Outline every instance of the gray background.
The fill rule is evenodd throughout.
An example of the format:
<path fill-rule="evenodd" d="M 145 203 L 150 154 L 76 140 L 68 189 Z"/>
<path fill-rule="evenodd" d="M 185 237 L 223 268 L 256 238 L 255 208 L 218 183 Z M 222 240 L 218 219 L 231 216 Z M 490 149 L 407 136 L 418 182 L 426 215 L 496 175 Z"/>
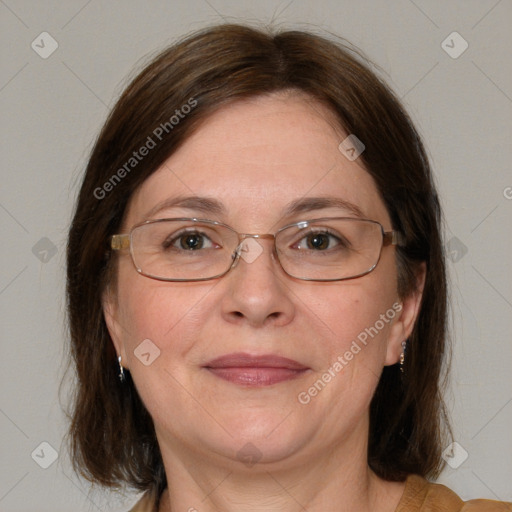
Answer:
<path fill-rule="evenodd" d="M 445 393 L 453 415 L 456 439 L 469 458 L 457 447 L 451 461 L 457 468 L 447 467 L 440 479 L 467 500 L 470 496 L 512 500 L 512 398 L 511 345 L 512 311 L 510 218 L 512 209 L 511 137 L 512 87 L 511 83 L 512 5 L 511 0 L 451 1 L 365 1 L 247 0 L 109 1 L 103 0 L 45 1 L 0 0 L 1 74 L 0 81 L 2 178 L 0 192 L 0 223 L 2 230 L 0 277 L 0 305 L 2 312 L 0 375 L 0 511 L 125 511 L 136 497 L 127 493 L 124 499 L 90 487 L 71 472 L 63 440 L 67 423 L 61 407 L 69 393 L 69 377 L 58 392 L 66 367 L 66 341 L 64 307 L 64 261 L 65 239 L 78 182 L 94 139 L 109 110 L 141 59 L 192 30 L 221 21 L 273 22 L 288 27 L 319 27 L 343 36 L 362 49 L 382 70 L 384 77 L 404 101 L 428 146 L 444 206 L 452 288 L 454 353 L 452 381 Z M 59 43 L 56 51 L 44 60 L 30 45 L 34 40 L 39 52 L 48 52 L 51 41 L 40 33 L 47 32 Z M 39 443 L 48 442 L 60 455 L 46 470 L 39 466 L 51 463 L 51 449 Z M 456 30 L 468 44 L 467 50 L 453 58 L 465 45 L 458 36 L 447 37 Z"/>

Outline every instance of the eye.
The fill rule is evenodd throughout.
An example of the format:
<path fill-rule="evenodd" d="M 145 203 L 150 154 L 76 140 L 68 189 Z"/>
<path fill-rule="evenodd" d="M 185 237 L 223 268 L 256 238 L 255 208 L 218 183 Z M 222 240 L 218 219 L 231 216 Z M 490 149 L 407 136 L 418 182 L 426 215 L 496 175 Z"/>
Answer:
<path fill-rule="evenodd" d="M 293 248 L 301 250 L 308 249 L 306 250 L 320 251 L 324 251 L 329 249 L 349 247 L 349 242 L 340 235 L 332 233 L 326 230 L 318 230 L 316 231 L 312 231 L 307 234 L 296 243 Z"/>
<path fill-rule="evenodd" d="M 173 233 L 164 241 L 162 245 L 164 249 L 173 249 L 189 251 L 197 251 L 201 249 L 205 249 L 218 248 L 219 246 L 211 241 L 210 238 L 203 233 L 196 231 L 183 231 L 180 233 Z"/>

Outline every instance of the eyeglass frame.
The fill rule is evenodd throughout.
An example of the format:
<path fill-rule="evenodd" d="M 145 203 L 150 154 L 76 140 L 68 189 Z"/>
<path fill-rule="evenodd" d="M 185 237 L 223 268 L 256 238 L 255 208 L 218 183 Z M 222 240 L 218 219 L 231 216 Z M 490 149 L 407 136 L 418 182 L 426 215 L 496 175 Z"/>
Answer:
<path fill-rule="evenodd" d="M 213 280 L 224 276 L 236 267 L 243 251 L 241 249 L 244 240 L 249 238 L 274 240 L 272 252 L 276 257 L 279 264 L 284 273 L 290 277 L 304 281 L 327 282 L 345 281 L 362 277 L 372 272 L 377 266 L 380 261 L 383 248 L 389 246 L 403 247 L 405 242 L 403 234 L 397 230 L 386 231 L 380 222 L 370 219 L 355 217 L 325 217 L 300 221 L 288 224 L 278 229 L 275 233 L 257 234 L 240 233 L 230 226 L 223 222 L 193 217 L 181 217 L 175 218 L 149 219 L 132 226 L 129 233 L 114 234 L 110 238 L 110 249 L 116 251 L 130 249 L 131 260 L 137 272 L 147 278 L 167 282 L 196 282 Z M 286 271 L 279 257 L 276 245 L 276 236 L 282 231 L 292 227 L 327 220 L 349 220 L 369 222 L 377 225 L 381 228 L 382 241 L 377 260 L 369 270 L 355 276 L 329 279 L 306 278 L 293 276 Z M 133 231 L 142 226 L 167 221 L 189 221 L 206 223 L 227 228 L 238 236 L 239 242 L 234 252 L 231 256 L 233 261 L 227 270 L 217 275 L 205 278 L 187 279 L 166 278 L 158 277 L 144 273 L 136 264 L 131 241 Z"/>

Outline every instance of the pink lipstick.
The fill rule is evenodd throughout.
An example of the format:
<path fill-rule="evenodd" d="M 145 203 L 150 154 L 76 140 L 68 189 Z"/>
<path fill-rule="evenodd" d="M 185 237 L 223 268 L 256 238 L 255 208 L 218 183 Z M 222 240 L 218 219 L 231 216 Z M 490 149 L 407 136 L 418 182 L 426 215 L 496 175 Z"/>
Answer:
<path fill-rule="evenodd" d="M 233 383 L 245 386 L 253 386 L 257 387 L 266 386 L 294 379 L 304 374 L 309 368 L 293 360 L 275 355 L 267 355 L 253 356 L 243 353 L 234 353 L 219 357 L 207 363 L 204 367 L 218 377 Z"/>

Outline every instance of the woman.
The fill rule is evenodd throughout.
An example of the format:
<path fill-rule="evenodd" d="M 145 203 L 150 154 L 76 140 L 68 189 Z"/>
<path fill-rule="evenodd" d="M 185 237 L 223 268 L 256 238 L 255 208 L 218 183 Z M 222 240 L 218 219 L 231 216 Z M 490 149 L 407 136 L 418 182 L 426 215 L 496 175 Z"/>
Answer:
<path fill-rule="evenodd" d="M 110 487 L 127 484 L 146 493 L 133 511 L 307 511 L 512 510 L 511 504 L 480 500 L 464 503 L 451 490 L 425 480 L 439 474 L 448 426 L 440 393 L 441 369 L 446 349 L 446 278 L 439 227 L 441 214 L 431 172 L 420 138 L 393 94 L 349 48 L 304 32 L 284 32 L 272 35 L 243 26 L 223 25 L 197 33 L 158 55 L 130 84 L 108 118 L 90 157 L 70 232 L 68 250 L 68 301 L 72 347 L 79 380 L 70 433 L 75 465 L 88 479 Z"/>

